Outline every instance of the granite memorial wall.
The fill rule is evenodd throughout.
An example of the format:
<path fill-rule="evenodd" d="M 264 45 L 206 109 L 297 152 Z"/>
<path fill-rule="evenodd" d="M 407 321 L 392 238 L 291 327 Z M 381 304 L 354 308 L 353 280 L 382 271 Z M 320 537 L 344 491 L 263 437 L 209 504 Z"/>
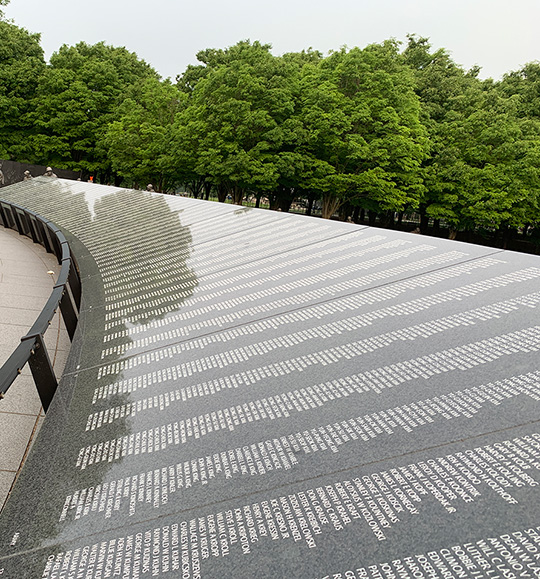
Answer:
<path fill-rule="evenodd" d="M 28 171 L 32 177 L 41 176 L 46 172 L 47 167 L 45 166 L 25 163 L 21 163 L 13 161 L 0 159 L 0 188 L 6 186 L 22 181 L 25 177 L 25 171 Z M 62 178 L 75 180 L 82 175 L 78 172 L 68 170 L 55 168 L 54 171 L 56 175 Z"/>
<path fill-rule="evenodd" d="M 38 178 L 2 189 L 1 197 L 34 210 L 61 226 L 77 256 L 83 281 L 81 319 L 65 373 L 37 441 L 0 519 L 0 578 L 267 577 L 322 578 L 540 577 L 540 317 L 540 257 L 338 222 L 59 179 Z"/>

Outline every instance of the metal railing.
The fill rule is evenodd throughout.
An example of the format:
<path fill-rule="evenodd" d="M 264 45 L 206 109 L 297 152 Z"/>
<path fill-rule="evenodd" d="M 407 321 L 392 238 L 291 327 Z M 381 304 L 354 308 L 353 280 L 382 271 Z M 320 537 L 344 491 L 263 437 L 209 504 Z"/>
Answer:
<path fill-rule="evenodd" d="M 56 390 L 58 383 L 43 337 L 59 306 L 71 341 L 77 325 L 81 299 L 81 283 L 78 267 L 67 241 L 61 231 L 50 221 L 29 210 L 12 203 L 0 200 L 0 224 L 30 238 L 44 247 L 47 252 L 55 254 L 61 267 L 59 275 L 50 297 L 37 319 L 27 334 L 22 337 L 19 345 L 0 369 L 0 398 L 1 400 L 28 361 L 43 407 L 46 412 Z"/>

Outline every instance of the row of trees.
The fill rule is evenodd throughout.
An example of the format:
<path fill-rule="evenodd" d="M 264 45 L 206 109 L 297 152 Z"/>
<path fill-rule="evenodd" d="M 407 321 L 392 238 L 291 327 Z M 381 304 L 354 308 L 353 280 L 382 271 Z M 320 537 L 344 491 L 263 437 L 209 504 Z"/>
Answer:
<path fill-rule="evenodd" d="M 405 47 L 392 40 L 362 48 L 342 49 L 325 56 L 315 50 L 273 56 L 268 45 L 245 41 L 223 50 L 208 49 L 197 54 L 199 65 L 189 67 L 173 82 L 161 79 L 154 69 L 123 48 L 82 43 L 61 47 L 46 65 L 38 36 L 7 22 L 0 21 L 0 158 L 73 169 L 95 176 L 97 181 L 142 186 L 152 182 L 158 190 L 172 192 L 182 185 L 194 196 L 216 195 L 221 202 L 229 197 L 239 205 L 248 197 L 269 199 L 270 208 L 288 211 L 293 202 L 304 204 L 310 214 L 314 203 L 321 205 L 323 217 L 357 218 L 365 211 L 391 223 L 395 215 L 415 211 L 421 215 L 423 227 L 429 218 L 449 224 L 452 233 L 479 228 L 507 231 L 519 228 L 529 233 L 540 226 L 540 64 L 534 62 L 496 82 L 479 80 L 479 69 L 463 70 L 444 49 L 433 50 L 427 39 L 411 35 Z"/>

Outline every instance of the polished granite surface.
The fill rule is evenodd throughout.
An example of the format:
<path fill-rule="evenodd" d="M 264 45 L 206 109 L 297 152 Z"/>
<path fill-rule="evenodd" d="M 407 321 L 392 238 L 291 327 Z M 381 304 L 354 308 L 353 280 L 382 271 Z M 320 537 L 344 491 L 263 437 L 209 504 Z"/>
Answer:
<path fill-rule="evenodd" d="M 81 319 L 64 376 L 28 462 L 0 519 L 0 577 L 7 577 L 311 577 L 535 577 L 540 573 L 540 422 L 540 284 L 540 257 L 432 238 L 317 219 L 78 182 L 39 178 L 2 189 L 1 197 L 34 210 L 62 227 L 78 259 L 83 280 Z"/>

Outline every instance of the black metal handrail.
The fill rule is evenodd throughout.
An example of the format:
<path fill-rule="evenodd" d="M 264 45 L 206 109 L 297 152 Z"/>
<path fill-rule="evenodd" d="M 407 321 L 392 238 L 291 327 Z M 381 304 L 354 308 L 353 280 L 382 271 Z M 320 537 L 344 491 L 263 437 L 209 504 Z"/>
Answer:
<path fill-rule="evenodd" d="M 22 337 L 19 345 L 0 369 L 0 398 L 1 400 L 28 361 L 43 407 L 46 412 L 56 390 L 58 382 L 45 345 L 43 337 L 59 306 L 69 335 L 72 341 L 77 325 L 81 299 L 81 284 L 79 270 L 75 259 L 63 234 L 53 223 L 33 212 L 16 204 L 0 200 L 0 224 L 30 238 L 44 247 L 47 252 L 55 254 L 61 267 L 59 275 L 50 297 L 37 319 L 27 334 Z"/>

